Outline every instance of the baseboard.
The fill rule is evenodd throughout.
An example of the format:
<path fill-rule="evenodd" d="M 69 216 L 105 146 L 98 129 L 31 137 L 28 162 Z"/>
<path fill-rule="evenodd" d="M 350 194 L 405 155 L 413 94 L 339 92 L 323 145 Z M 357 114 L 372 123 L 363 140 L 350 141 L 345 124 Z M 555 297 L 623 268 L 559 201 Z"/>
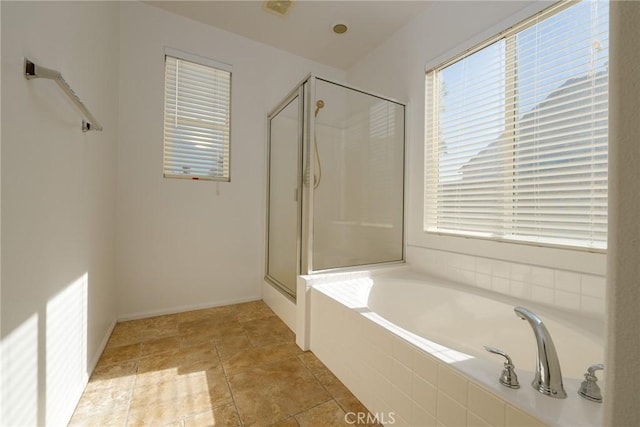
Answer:
<path fill-rule="evenodd" d="M 263 300 L 286 325 L 295 333 L 296 331 L 296 304 L 277 290 L 270 284 L 265 281 L 264 280 L 262 289 L 263 293 Z"/>
<path fill-rule="evenodd" d="M 118 322 L 124 321 L 141 319 L 158 316 L 197 310 L 217 307 L 256 301 L 263 299 L 261 296 L 255 296 L 251 297 L 225 300 L 201 304 L 182 306 L 178 307 L 155 310 L 119 315 L 117 319 Z"/>
<path fill-rule="evenodd" d="M 104 350 L 115 327 L 118 319 L 114 318 L 111 323 L 98 348 L 96 352 L 93 356 L 87 367 L 87 372 L 89 377 L 90 377 L 98 362 Z"/>

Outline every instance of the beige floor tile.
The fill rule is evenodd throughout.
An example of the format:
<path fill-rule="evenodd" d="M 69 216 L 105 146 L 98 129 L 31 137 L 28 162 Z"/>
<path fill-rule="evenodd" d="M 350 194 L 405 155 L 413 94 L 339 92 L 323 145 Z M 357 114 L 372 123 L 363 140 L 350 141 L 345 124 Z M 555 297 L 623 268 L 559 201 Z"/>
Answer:
<path fill-rule="evenodd" d="M 181 376 L 169 381 L 151 383 L 148 385 L 135 386 L 131 400 L 131 408 L 137 408 L 163 401 L 172 401 L 194 395 L 205 394 L 209 397 L 209 403 L 214 407 L 226 404 L 232 402 L 230 391 L 224 374 L 221 368 L 219 367 L 213 369 L 196 373 L 192 373 L 187 376 Z"/>
<path fill-rule="evenodd" d="M 300 427 L 318 427 L 322 426 L 326 427 L 341 426 L 348 426 L 350 425 L 345 418 L 346 413 L 342 409 L 333 399 L 295 416 L 296 419 Z"/>
<path fill-rule="evenodd" d="M 80 401 L 70 425 L 106 426 L 145 425 L 179 427 L 208 425 L 223 426 L 251 425 L 273 425 L 281 427 L 296 427 L 300 425 L 338 425 L 340 414 L 347 411 L 367 411 L 364 407 L 311 352 L 303 352 L 294 344 L 294 335 L 265 303 L 258 301 L 248 303 L 118 323 Z"/>
<path fill-rule="evenodd" d="M 255 348 L 246 351 L 242 353 L 237 354 L 222 362 L 224 369 L 228 375 L 232 375 L 244 369 L 255 367 L 276 362 L 289 357 L 295 356 L 301 352 L 300 348 L 292 342 L 285 344 L 278 344 L 270 346 Z"/>
<path fill-rule="evenodd" d="M 365 414 L 363 420 L 375 420 L 374 414 L 370 413 L 370 412 L 355 396 L 351 395 L 335 399 L 338 404 L 346 413 L 359 414 Z M 359 423 L 358 426 L 365 427 L 371 426 L 374 427 L 380 427 L 382 424 L 365 424 Z M 367 418 L 366 414 L 370 414 Z"/>
<path fill-rule="evenodd" d="M 306 351 L 306 352 L 299 354 L 298 357 L 313 374 L 317 376 L 323 374 L 330 373 L 330 370 L 310 351 Z"/>
<path fill-rule="evenodd" d="M 290 417 L 283 420 L 279 421 L 278 421 L 270 425 L 270 427 L 299 427 L 299 425 L 295 418 L 296 417 Z"/>
<path fill-rule="evenodd" d="M 250 303 L 238 304 L 236 306 L 236 315 L 238 320 L 242 322 L 274 316 L 276 314 L 262 301 L 248 302 Z"/>
<path fill-rule="evenodd" d="M 141 343 L 133 344 L 115 347 L 106 347 L 99 360 L 98 365 L 99 368 L 112 364 L 135 360 L 140 357 Z"/>
<path fill-rule="evenodd" d="M 295 335 L 286 325 L 283 321 L 276 316 L 272 316 L 243 322 L 241 323 L 252 345 L 258 347 L 276 344 L 280 343 L 295 342 Z"/>
<path fill-rule="evenodd" d="M 137 370 L 137 361 L 127 361 L 129 362 L 118 363 L 96 368 L 90 378 L 86 388 L 84 392 L 89 392 L 111 388 L 115 388 L 123 390 L 127 390 L 131 388 L 135 379 L 135 375 Z"/>
<path fill-rule="evenodd" d="M 190 377 L 201 375 L 205 372 L 212 369 L 222 367 L 218 358 L 213 344 L 203 344 L 198 346 L 179 350 L 168 353 L 159 354 L 139 359 L 136 380 L 136 387 L 152 385 L 152 384 L 170 381 L 185 377 Z"/>
<path fill-rule="evenodd" d="M 311 408 L 330 399 L 330 396 L 297 358 L 293 357 L 270 364 L 246 369 L 228 377 L 229 381 L 242 422 L 246 425 L 267 425 Z"/>
<path fill-rule="evenodd" d="M 236 321 L 232 321 L 223 324 L 206 327 L 200 326 L 182 330 L 179 337 L 181 346 L 182 348 L 204 343 L 212 343 L 217 339 L 229 336 L 235 336 L 243 334 L 244 331 L 240 323 Z"/>
<path fill-rule="evenodd" d="M 107 344 L 107 347 L 117 347 L 125 345 L 135 344 L 141 342 L 140 330 L 133 325 L 128 322 L 116 324 Z"/>
<path fill-rule="evenodd" d="M 234 356 L 245 353 L 253 348 L 246 334 L 243 333 L 242 335 L 222 337 L 215 340 L 215 344 L 219 356 L 222 361 L 227 360 Z"/>
<path fill-rule="evenodd" d="M 349 390 L 334 374 L 327 370 L 327 372 L 316 375 L 316 377 L 329 393 L 334 398 L 350 397 L 353 396 Z"/>
<path fill-rule="evenodd" d="M 87 391 L 83 394 L 75 410 L 74 415 L 89 415 L 93 413 L 114 412 L 126 411 L 129 406 L 132 392 L 131 388 L 127 389 L 107 388 L 107 389 Z"/>
<path fill-rule="evenodd" d="M 182 323 L 217 317 L 235 316 L 235 312 L 236 310 L 234 305 L 230 305 L 226 306 L 223 306 L 197 310 L 186 312 L 178 313 L 173 315 L 178 322 L 179 326 Z"/>
<path fill-rule="evenodd" d="M 239 416 L 233 404 L 226 405 L 211 409 L 184 419 L 184 427 L 205 427 L 214 426 L 216 427 L 237 426 L 241 425 Z"/>
<path fill-rule="evenodd" d="M 176 351 L 180 348 L 179 341 L 178 337 L 165 337 L 161 338 L 157 338 L 150 340 L 142 342 L 141 345 L 140 356 L 142 357 L 151 355 L 155 354 L 172 352 Z"/>
<path fill-rule="evenodd" d="M 127 421 L 128 409 L 121 410 L 110 412 L 103 412 L 101 413 L 95 412 L 79 414 L 74 414 L 69 423 L 69 427 L 84 426 L 90 427 L 105 426 L 125 426 Z"/>
<path fill-rule="evenodd" d="M 163 426 L 171 423 L 180 422 L 182 417 L 175 403 L 171 401 L 164 402 L 159 402 L 145 406 L 130 409 L 127 424 L 129 426 Z"/>

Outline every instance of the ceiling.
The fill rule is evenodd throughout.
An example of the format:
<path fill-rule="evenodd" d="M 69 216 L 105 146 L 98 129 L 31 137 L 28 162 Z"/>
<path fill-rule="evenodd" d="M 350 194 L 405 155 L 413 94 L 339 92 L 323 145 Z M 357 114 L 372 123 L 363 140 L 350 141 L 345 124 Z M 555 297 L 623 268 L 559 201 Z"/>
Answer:
<path fill-rule="evenodd" d="M 148 1 L 148 3 L 166 10 L 275 47 L 320 63 L 345 70 L 364 57 L 387 38 L 402 27 L 427 7 L 428 1 L 406 1 L 402 0 L 388 1 L 359 0 L 355 1 L 329 1 L 295 0 L 285 17 L 266 11 L 263 7 L 263 1 L 215 1 Z M 336 23 L 345 23 L 348 27 L 346 34 L 338 35 L 331 30 Z"/>

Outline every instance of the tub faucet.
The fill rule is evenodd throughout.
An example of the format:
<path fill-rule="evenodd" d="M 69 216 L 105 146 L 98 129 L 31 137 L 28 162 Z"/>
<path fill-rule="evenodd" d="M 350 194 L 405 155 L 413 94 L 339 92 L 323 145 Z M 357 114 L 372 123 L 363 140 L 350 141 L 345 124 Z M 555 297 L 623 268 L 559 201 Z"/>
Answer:
<path fill-rule="evenodd" d="M 540 318 L 534 312 L 522 307 L 515 307 L 514 310 L 517 316 L 522 319 L 528 321 L 532 328 L 535 336 L 538 350 L 536 370 L 532 386 L 541 393 L 556 398 L 567 398 L 563 385 L 561 370 L 556 350 L 550 334 Z"/>

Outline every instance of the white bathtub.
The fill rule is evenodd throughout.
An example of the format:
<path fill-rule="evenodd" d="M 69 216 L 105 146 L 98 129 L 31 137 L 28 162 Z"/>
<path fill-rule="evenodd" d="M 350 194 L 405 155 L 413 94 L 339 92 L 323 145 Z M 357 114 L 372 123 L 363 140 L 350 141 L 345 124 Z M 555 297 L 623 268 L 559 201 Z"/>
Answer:
<path fill-rule="evenodd" d="M 500 426 L 525 425 L 582 426 L 601 425 L 602 405 L 584 400 L 576 394 L 588 366 L 603 362 L 604 325 L 595 319 L 572 317 L 547 308 L 470 288 L 423 276 L 396 274 L 370 277 L 355 274 L 333 283 L 312 283 L 310 299 L 310 348 L 363 402 L 371 411 L 383 414 L 394 413 L 395 425 L 428 425 L 436 422 L 448 427 L 479 424 Z M 525 306 L 540 316 L 550 332 L 557 348 L 568 398 L 556 399 L 540 394 L 531 387 L 537 352 L 533 331 L 527 322 L 521 320 L 512 312 L 515 305 Z M 484 344 L 501 348 L 512 357 L 521 385 L 520 389 L 512 390 L 500 385 L 497 380 L 502 368 L 502 358 L 484 351 Z"/>

